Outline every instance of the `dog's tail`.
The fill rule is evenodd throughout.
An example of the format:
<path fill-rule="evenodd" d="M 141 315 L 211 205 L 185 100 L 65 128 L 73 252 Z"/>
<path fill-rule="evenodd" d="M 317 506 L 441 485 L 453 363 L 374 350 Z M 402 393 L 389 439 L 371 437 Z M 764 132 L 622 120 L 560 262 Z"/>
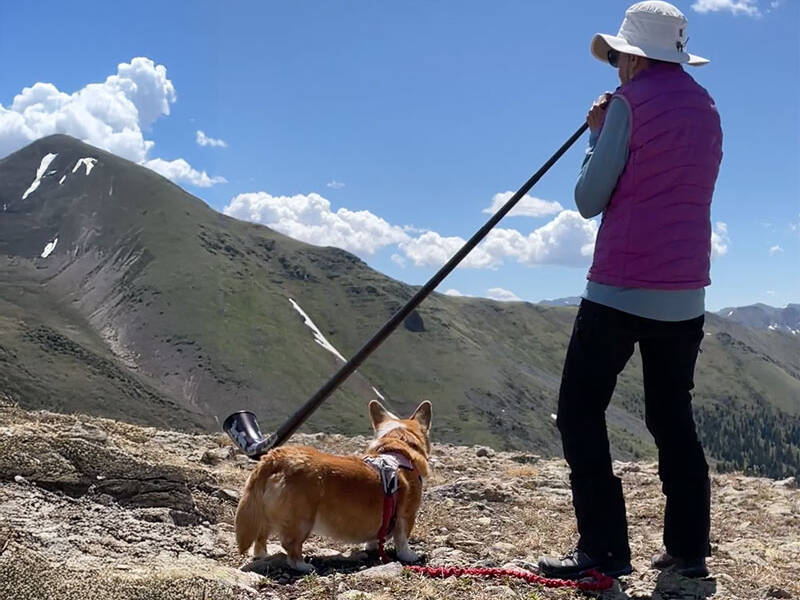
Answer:
<path fill-rule="evenodd" d="M 273 472 L 273 462 L 269 456 L 263 458 L 248 479 L 242 496 L 239 502 L 235 516 L 235 530 L 238 549 L 241 554 L 245 555 L 255 541 L 261 539 L 266 539 L 269 531 L 264 504 L 264 495 L 267 479 Z"/>

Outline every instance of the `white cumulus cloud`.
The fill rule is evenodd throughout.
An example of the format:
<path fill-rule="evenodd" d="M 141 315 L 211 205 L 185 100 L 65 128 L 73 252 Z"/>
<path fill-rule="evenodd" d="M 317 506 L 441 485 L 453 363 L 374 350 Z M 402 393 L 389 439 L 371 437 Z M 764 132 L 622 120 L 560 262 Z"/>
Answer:
<path fill-rule="evenodd" d="M 453 288 L 452 288 L 445 291 L 444 294 L 449 296 L 458 297 L 462 297 L 465 295 L 458 290 Z"/>
<path fill-rule="evenodd" d="M 775 245 L 771 247 L 770 247 L 769 251 L 770 255 L 773 255 L 777 253 L 781 253 L 785 250 L 779 245 Z"/>
<path fill-rule="evenodd" d="M 548 201 L 525 194 L 517 203 L 507 216 L 519 216 L 540 217 L 558 213 L 563 210 L 562 205 L 555 201 Z M 493 197 L 491 206 L 484 209 L 482 213 L 494 214 L 502 208 L 514 194 L 511 190 L 503 193 L 497 193 Z"/>
<path fill-rule="evenodd" d="M 169 161 L 148 156 L 155 145 L 153 141 L 145 139 L 144 134 L 159 117 L 170 115 L 170 105 L 177 100 L 176 90 L 167 76 L 166 68 L 145 57 L 135 57 L 130 62 L 118 64 L 116 74 L 109 75 L 103 83 L 90 83 L 72 94 L 60 91 L 53 83 L 38 82 L 22 90 L 7 108 L 0 104 L 0 156 L 4 156 L 39 138 L 56 133 L 67 134 L 140 164 L 155 160 L 159 166 Z M 174 181 L 193 183 L 204 178 L 195 176 L 196 170 L 186 168 L 171 169 Z M 222 178 L 206 178 L 211 184 L 221 182 Z"/>
<path fill-rule="evenodd" d="M 407 264 L 416 267 L 440 268 L 462 248 L 466 240 L 459 236 L 446 236 L 437 232 L 392 224 L 367 210 L 355 211 L 344 208 L 332 210 L 330 201 L 317 193 L 289 196 L 277 196 L 261 191 L 236 195 L 222 211 L 229 216 L 262 224 L 296 239 L 317 245 L 335 246 L 363 256 L 369 256 L 386 247 L 393 246 L 397 249 L 390 257 L 393 262 L 404 269 Z M 549 222 L 527 234 L 514 229 L 495 229 L 489 232 L 484 241 L 471 251 L 458 266 L 466 268 L 495 269 L 508 261 L 530 266 L 549 264 L 569 266 L 587 266 L 593 251 L 598 226 L 596 221 L 585 220 L 575 211 L 562 211 Z"/>
<path fill-rule="evenodd" d="M 499 287 L 494 288 L 490 288 L 487 292 L 487 297 L 490 299 L 500 301 L 522 301 L 517 295 L 510 291 Z"/>
<path fill-rule="evenodd" d="M 454 236 L 447 237 L 432 231 L 428 231 L 416 238 L 412 238 L 400 243 L 400 248 L 416 267 L 442 267 L 467 241 L 460 237 Z M 497 268 L 502 262 L 501 257 L 493 256 L 480 245 L 470 252 L 459 265 L 470 268 Z"/>
<path fill-rule="evenodd" d="M 469 268 L 484 268 L 495 269 L 508 260 L 529 266 L 552 264 L 568 266 L 583 266 L 588 264 L 593 251 L 598 227 L 596 222 L 583 219 L 576 211 L 562 211 L 551 221 L 526 235 L 517 230 L 497 228 L 489 232 L 484 241 L 469 253 L 460 265 Z M 435 232 L 428 232 L 402 243 L 400 247 L 416 267 L 438 267 L 444 265 L 464 244 L 465 240 L 459 237 L 445 237 Z"/>
<path fill-rule="evenodd" d="M 208 187 L 218 184 L 227 182 L 226 178 L 219 176 L 209 177 L 205 171 L 199 171 L 190 166 L 184 159 L 179 159 L 168 161 L 158 158 L 145 161 L 142 164 L 163 176 L 174 181 L 186 182 L 199 187 Z"/>
<path fill-rule="evenodd" d="M 211 138 L 207 136 L 202 130 L 197 130 L 196 135 L 196 143 L 201 146 L 206 146 L 227 148 L 227 144 L 224 140 L 220 139 Z"/>
<path fill-rule="evenodd" d="M 371 255 L 383 247 L 407 241 L 409 237 L 401 227 L 394 226 L 369 211 L 353 211 L 343 208 L 332 212 L 329 200 L 317 194 L 286 196 L 273 196 L 265 192 L 238 194 L 222 211 L 229 216 L 262 224 L 296 239 L 320 246 L 335 246 L 359 254 Z"/>
<path fill-rule="evenodd" d="M 754 17 L 761 16 L 756 0 L 698 0 L 690 6 L 695 12 L 702 13 L 728 11 L 735 15 L 742 14 Z"/>
<path fill-rule="evenodd" d="M 516 230 L 506 229 L 494 229 L 487 237 L 485 244 L 486 250 L 494 256 L 503 256 L 516 259 L 520 263 L 530 266 L 546 264 L 569 266 L 581 266 L 588 265 L 593 252 L 598 229 L 597 221 L 583 219 L 577 211 L 566 210 L 559 213 L 554 219 L 525 236 Z"/>
<path fill-rule="evenodd" d="M 711 260 L 718 258 L 726 254 L 730 243 L 730 240 L 728 235 L 727 224 L 723 222 L 716 222 L 714 226 L 711 237 Z"/>

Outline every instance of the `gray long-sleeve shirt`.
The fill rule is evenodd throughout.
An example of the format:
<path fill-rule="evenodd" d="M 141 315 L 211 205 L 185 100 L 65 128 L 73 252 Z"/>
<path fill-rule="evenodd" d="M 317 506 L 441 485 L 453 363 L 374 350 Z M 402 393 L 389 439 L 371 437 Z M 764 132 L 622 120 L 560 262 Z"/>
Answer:
<path fill-rule="evenodd" d="M 580 214 L 585 218 L 590 218 L 604 212 L 628 159 L 628 147 L 631 116 L 629 106 L 623 101 L 613 97 L 607 108 L 603 127 L 599 133 L 592 133 L 575 189 L 575 201 Z M 614 286 L 588 281 L 583 295 L 585 299 L 642 317 L 665 321 L 678 321 L 692 319 L 704 314 L 705 288 L 685 290 L 663 290 Z"/>

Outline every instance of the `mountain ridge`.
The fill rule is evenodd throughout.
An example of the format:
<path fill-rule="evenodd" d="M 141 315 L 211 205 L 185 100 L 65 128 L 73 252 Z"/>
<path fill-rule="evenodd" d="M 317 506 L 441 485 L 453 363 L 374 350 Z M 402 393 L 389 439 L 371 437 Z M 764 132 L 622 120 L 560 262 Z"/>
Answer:
<path fill-rule="evenodd" d="M 751 305 L 736 307 L 726 307 L 716 312 L 724 318 L 758 329 L 764 329 L 786 333 L 796 336 L 800 335 L 800 303 L 789 303 L 783 308 L 775 307 L 762 303 L 756 303 Z"/>

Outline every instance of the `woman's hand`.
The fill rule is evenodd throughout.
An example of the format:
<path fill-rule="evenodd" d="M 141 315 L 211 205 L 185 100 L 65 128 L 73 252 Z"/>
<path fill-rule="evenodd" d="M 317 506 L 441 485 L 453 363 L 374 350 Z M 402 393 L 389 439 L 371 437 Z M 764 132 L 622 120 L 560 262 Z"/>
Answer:
<path fill-rule="evenodd" d="M 597 98 L 591 107 L 587 115 L 587 123 L 592 134 L 598 132 L 602 127 L 605 116 L 605 111 L 613 93 L 607 92 Z"/>

